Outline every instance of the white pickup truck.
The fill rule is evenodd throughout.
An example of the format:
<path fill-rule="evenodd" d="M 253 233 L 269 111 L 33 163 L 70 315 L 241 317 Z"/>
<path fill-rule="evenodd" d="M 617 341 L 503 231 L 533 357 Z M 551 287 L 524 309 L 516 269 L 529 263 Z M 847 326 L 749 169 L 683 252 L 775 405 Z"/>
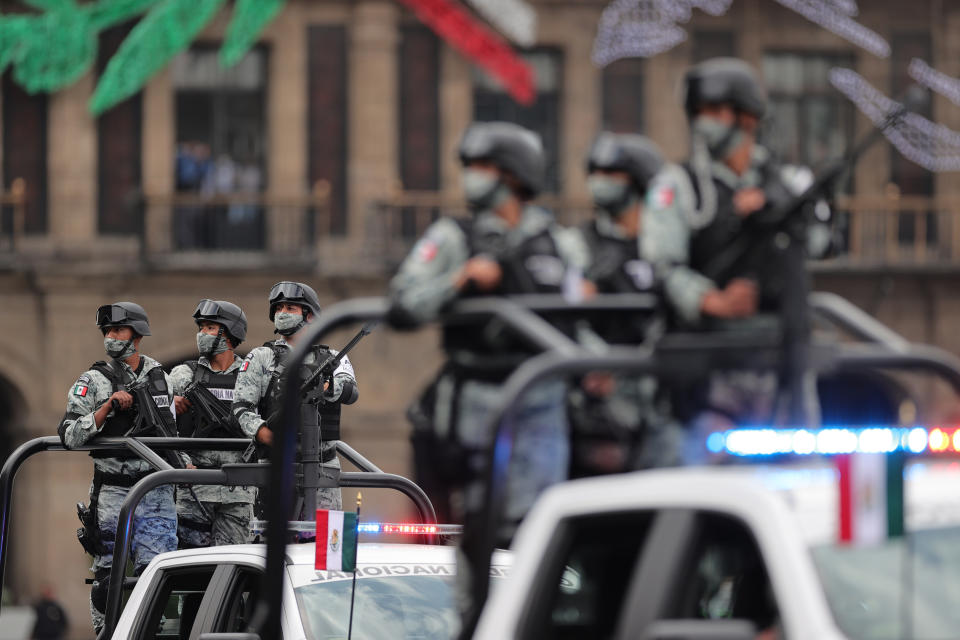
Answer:
<path fill-rule="evenodd" d="M 838 480 L 831 460 L 821 459 L 787 467 L 744 466 L 656 471 L 568 482 L 550 489 L 536 504 L 514 539 L 512 574 L 491 594 L 474 637 L 481 640 L 567 638 L 730 640 L 786 638 L 792 640 L 957 638 L 960 622 L 960 467 L 949 461 L 918 461 L 907 466 L 905 487 L 907 536 L 865 547 L 838 543 Z"/>
<path fill-rule="evenodd" d="M 250 544 L 171 552 L 157 556 L 144 571 L 125 606 L 112 637 L 117 640 L 240 638 L 246 630 L 260 592 L 261 579 L 265 565 L 265 544 Z M 444 640 L 455 636 L 461 624 L 454 597 L 455 549 L 450 546 L 360 543 L 358 551 L 357 588 L 353 622 L 353 638 L 410 638 Z M 315 545 L 301 544 L 287 547 L 282 614 L 282 639 L 289 640 L 346 638 L 348 630 L 352 573 L 314 570 Z M 491 575 L 495 580 L 507 574 L 509 556 L 502 552 L 495 555 Z"/>

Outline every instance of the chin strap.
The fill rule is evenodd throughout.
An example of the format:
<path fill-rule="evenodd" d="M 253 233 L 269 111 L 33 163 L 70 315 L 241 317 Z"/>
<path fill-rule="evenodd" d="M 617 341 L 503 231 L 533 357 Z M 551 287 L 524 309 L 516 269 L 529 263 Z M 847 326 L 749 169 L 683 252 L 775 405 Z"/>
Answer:
<path fill-rule="evenodd" d="M 216 355 L 216 350 L 220 343 L 223 339 L 224 329 L 223 325 L 220 325 L 216 338 L 207 354 L 200 354 L 210 360 Z"/>

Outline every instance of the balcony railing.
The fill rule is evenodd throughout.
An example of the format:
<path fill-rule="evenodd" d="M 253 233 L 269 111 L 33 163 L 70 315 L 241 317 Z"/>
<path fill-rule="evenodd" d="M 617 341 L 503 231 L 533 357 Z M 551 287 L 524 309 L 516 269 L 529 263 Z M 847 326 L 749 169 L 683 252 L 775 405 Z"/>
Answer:
<path fill-rule="evenodd" d="M 205 266 L 233 266 L 253 268 L 263 266 L 297 266 L 310 267 L 316 264 L 319 241 L 340 231 L 330 209 L 329 188 L 320 183 L 313 193 L 287 196 L 269 193 L 204 196 L 197 194 L 148 194 L 138 203 L 142 210 L 140 248 L 142 260 L 151 266 L 186 268 Z"/>

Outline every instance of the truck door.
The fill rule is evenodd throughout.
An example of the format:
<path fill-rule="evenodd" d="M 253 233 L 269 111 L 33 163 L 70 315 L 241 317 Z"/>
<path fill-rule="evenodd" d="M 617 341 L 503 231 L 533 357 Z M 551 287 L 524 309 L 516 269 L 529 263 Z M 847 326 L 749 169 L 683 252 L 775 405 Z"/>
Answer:
<path fill-rule="evenodd" d="M 133 624 L 133 632 L 129 637 L 138 640 L 189 640 L 199 614 L 208 606 L 215 595 L 210 587 L 218 571 L 217 564 L 172 567 L 159 570 L 155 575 L 144 596 Z"/>

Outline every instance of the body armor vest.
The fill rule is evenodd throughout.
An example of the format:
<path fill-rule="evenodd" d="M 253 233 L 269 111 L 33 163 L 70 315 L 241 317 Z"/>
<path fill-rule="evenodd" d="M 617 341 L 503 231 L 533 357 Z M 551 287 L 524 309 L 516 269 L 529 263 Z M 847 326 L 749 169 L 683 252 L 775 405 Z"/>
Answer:
<path fill-rule="evenodd" d="M 734 205 L 734 189 L 713 175 L 712 179 L 717 194 L 715 214 L 708 224 L 693 232 L 690 242 L 690 266 L 695 270 L 702 272 L 706 270 L 713 258 L 729 246 L 737 236 L 748 232 L 762 219 L 764 210 L 757 211 L 744 218 L 737 214 Z M 769 311 L 778 309 L 783 287 L 782 266 L 785 254 L 774 247 L 771 241 L 752 250 L 750 261 L 737 270 L 720 274 L 715 280 L 719 288 L 724 288 L 732 279 L 740 277 L 752 279 L 758 283 L 760 296 L 759 309 Z M 690 165 L 683 165 L 688 175 L 699 205 L 700 196 L 695 175 Z"/>
<path fill-rule="evenodd" d="M 164 374 L 160 367 L 156 367 L 147 372 L 147 382 L 150 395 L 156 403 L 164 419 L 169 419 L 171 429 L 170 433 L 174 433 L 173 417 L 170 413 L 169 398 L 169 392 Z M 125 411 L 114 411 L 114 414 L 106 419 L 100 431 L 100 435 L 108 437 L 122 437 L 128 433 L 134 424 L 135 408 Z M 89 368 L 98 371 L 110 381 L 112 392 L 127 388 L 133 381 L 125 382 L 122 378 L 122 371 L 103 361 L 97 361 Z M 130 459 L 137 458 L 136 454 L 113 451 L 92 451 L 90 455 L 95 458 L 109 458 Z M 160 436 L 167 435 L 158 430 L 152 433 L 141 433 L 137 435 L 145 436 Z"/>
<path fill-rule="evenodd" d="M 234 396 L 234 389 L 239 369 L 234 369 L 231 373 L 213 371 L 206 367 L 200 366 L 198 360 L 184 362 L 193 372 L 192 382 L 197 382 L 210 391 L 225 408 L 229 414 Z M 182 437 L 190 437 L 194 435 L 196 428 L 194 411 L 191 410 L 177 416 L 177 432 Z M 203 436 L 210 437 L 233 438 L 237 435 L 225 428 L 219 428 Z"/>
<path fill-rule="evenodd" d="M 561 293 L 566 269 L 549 227 L 523 241 L 518 247 L 507 247 L 505 234 L 481 234 L 476 231 L 472 219 L 456 219 L 466 237 L 470 258 L 485 253 L 497 260 L 503 272 L 501 284 L 496 290 L 482 293 L 465 291 L 464 297 L 476 295 L 510 295 L 544 293 Z M 443 346 L 447 351 L 468 354 L 470 360 L 468 377 L 478 377 L 501 380 L 531 354 L 527 347 L 502 331 L 497 332 L 485 331 L 482 324 L 470 324 L 444 325 L 443 330 Z"/>
<path fill-rule="evenodd" d="M 274 359 L 273 370 L 267 390 L 260 402 L 258 408 L 259 416 L 266 418 L 279 414 L 281 389 L 280 384 L 286 365 L 286 360 L 290 352 L 289 348 L 280 345 L 275 342 L 267 342 L 262 346 L 270 348 L 273 353 Z M 341 401 L 324 403 L 317 406 L 321 428 L 321 439 L 325 441 L 340 440 Z M 303 380 L 314 372 L 330 353 L 329 347 L 325 345 L 318 345 L 313 348 L 314 362 L 309 365 L 304 365 L 304 370 L 298 380 Z"/>

